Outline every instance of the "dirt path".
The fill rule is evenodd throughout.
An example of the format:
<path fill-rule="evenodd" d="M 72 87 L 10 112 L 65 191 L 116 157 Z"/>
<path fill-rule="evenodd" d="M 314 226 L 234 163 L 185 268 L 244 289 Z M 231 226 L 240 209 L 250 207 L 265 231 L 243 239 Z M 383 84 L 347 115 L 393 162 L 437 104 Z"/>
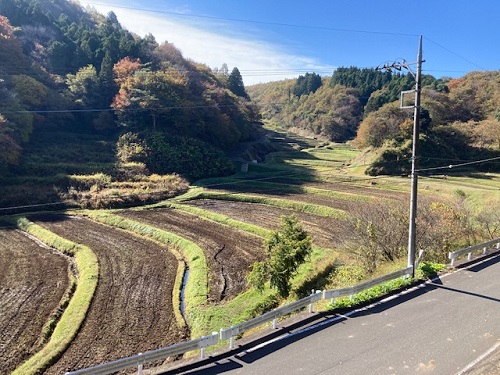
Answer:
<path fill-rule="evenodd" d="M 67 350 L 55 365 L 48 369 L 47 374 L 60 374 L 68 371 L 90 366 L 177 343 L 187 338 L 187 331 L 178 327 L 173 313 L 172 302 L 172 293 L 178 262 L 168 249 L 145 239 L 141 239 L 119 230 L 92 222 L 86 219 L 60 215 L 56 216 L 36 217 L 30 218 L 36 223 L 72 241 L 86 245 L 96 253 L 99 263 L 99 281 L 92 304 L 80 331 Z"/>
<path fill-rule="evenodd" d="M 201 199 L 187 202 L 187 204 L 192 205 L 207 210 L 222 214 L 236 220 L 256 225 L 272 230 L 279 229 L 280 223 L 280 217 L 284 215 L 295 215 L 305 230 L 310 234 L 315 245 L 328 248 L 335 248 L 338 244 L 338 235 L 340 228 L 337 220 L 333 218 L 329 218 L 270 206 L 261 204 L 240 202 L 225 201 L 212 199 Z"/>
<path fill-rule="evenodd" d="M 209 270 L 209 302 L 215 302 L 235 296 L 246 288 L 246 274 L 249 270 L 252 263 L 263 258 L 263 239 L 232 228 L 193 216 L 174 209 L 152 209 L 137 211 L 121 211 L 119 215 L 140 221 L 177 234 L 196 243 L 204 250 Z"/>
<path fill-rule="evenodd" d="M 47 248 L 42 247 L 18 231 L 3 228 L 0 233 L 0 374 L 8 374 L 38 350 L 37 342 L 41 336 L 43 326 L 48 320 L 51 314 L 58 306 L 69 284 L 68 273 L 69 262 L 62 256 Z"/>

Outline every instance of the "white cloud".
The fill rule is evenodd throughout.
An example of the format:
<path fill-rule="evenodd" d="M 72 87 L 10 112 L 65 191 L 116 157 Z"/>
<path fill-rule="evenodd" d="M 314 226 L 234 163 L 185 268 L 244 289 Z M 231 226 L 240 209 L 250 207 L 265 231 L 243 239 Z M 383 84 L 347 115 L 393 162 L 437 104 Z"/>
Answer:
<path fill-rule="evenodd" d="M 333 66 L 323 65 L 312 58 L 291 53 L 280 46 L 260 39 L 254 35 L 248 36 L 236 32 L 219 20 L 196 18 L 182 21 L 170 14 L 135 10 L 94 3 L 92 1 L 80 0 L 82 6 L 91 5 L 102 14 L 106 14 L 112 10 L 117 16 L 120 23 L 130 31 L 142 36 L 151 33 L 159 43 L 167 41 L 179 48 L 185 57 L 212 67 L 220 67 L 223 63 L 227 64 L 230 70 L 234 67 L 238 67 L 242 75 L 245 85 L 296 77 L 307 72 L 315 72 L 323 75 L 331 75 L 334 70 Z"/>

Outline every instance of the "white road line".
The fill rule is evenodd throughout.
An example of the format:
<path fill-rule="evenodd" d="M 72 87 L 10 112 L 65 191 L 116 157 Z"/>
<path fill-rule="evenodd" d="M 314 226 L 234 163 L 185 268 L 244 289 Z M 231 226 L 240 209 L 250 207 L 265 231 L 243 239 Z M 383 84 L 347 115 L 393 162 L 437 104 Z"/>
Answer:
<path fill-rule="evenodd" d="M 471 369 L 481 361 L 491 354 L 492 353 L 498 348 L 500 347 L 500 342 L 499 340 L 496 344 L 487 351 L 470 363 L 460 371 L 455 374 L 456 375 L 462 375 L 464 374 Z"/>

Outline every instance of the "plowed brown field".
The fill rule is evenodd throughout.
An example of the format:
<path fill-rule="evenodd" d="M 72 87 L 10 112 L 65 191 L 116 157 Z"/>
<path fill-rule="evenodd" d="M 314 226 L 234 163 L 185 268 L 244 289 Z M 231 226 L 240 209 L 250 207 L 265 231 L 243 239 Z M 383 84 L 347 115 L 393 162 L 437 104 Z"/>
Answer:
<path fill-rule="evenodd" d="M 43 326 L 48 320 L 51 314 L 58 306 L 69 284 L 68 272 L 69 262 L 65 257 L 50 249 L 39 245 L 17 230 L 1 229 L 0 236 L 0 374 L 8 374 L 38 350 Z"/>
<path fill-rule="evenodd" d="M 97 256 L 99 264 L 99 282 L 87 316 L 78 334 L 62 357 L 45 373 L 50 374 L 60 374 L 67 371 L 90 366 L 173 344 L 188 338 L 188 332 L 178 326 L 174 316 L 172 302 L 172 291 L 178 265 L 177 259 L 166 248 L 148 240 L 138 238 L 123 231 L 95 223 L 86 219 L 57 215 L 58 216 L 32 217 L 31 220 L 67 239 L 90 247 Z"/>
<path fill-rule="evenodd" d="M 338 235 L 340 228 L 338 221 L 333 218 L 324 217 L 280 208 L 267 205 L 253 203 L 237 202 L 209 199 L 202 199 L 185 202 L 188 204 L 207 210 L 222 214 L 236 220 L 260 226 L 272 230 L 278 229 L 280 224 L 280 217 L 284 215 L 295 215 L 299 220 L 304 229 L 311 235 L 313 243 L 318 246 L 329 248 L 333 248 L 338 245 Z"/>
<path fill-rule="evenodd" d="M 119 212 L 119 215 L 146 223 L 153 226 L 172 232 L 196 243 L 202 248 L 205 254 L 209 271 L 209 301 L 215 302 L 235 296 L 246 288 L 246 280 L 244 276 L 252 263 L 263 258 L 263 239 L 232 228 L 172 209 L 162 208 L 136 211 L 130 210 Z"/>

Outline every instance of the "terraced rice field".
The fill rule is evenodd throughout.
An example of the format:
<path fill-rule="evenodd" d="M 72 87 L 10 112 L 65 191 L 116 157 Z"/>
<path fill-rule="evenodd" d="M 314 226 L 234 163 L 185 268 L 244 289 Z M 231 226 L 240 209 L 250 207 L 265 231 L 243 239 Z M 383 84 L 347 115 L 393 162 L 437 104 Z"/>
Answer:
<path fill-rule="evenodd" d="M 128 231 L 91 220 L 82 213 L 32 215 L 30 220 L 65 239 L 87 246 L 96 255 L 99 267 L 98 282 L 92 301 L 82 325 L 72 342 L 44 373 L 55 374 L 90 366 L 177 343 L 190 338 L 196 324 L 197 333 L 207 334 L 222 327 L 217 323 L 234 324 L 231 318 L 246 319 L 258 309 L 264 297 L 247 287 L 246 276 L 254 262 L 264 259 L 263 241 L 266 234 L 278 228 L 281 216 L 294 214 L 311 237 L 318 254 L 325 256 L 328 262 L 335 262 L 343 240 L 341 222 L 365 205 L 382 204 L 392 201 L 407 203 L 410 179 L 397 178 L 371 183 L 364 175 L 347 183 L 346 171 L 336 172 L 356 153 L 336 145 L 339 155 L 330 155 L 331 150 L 313 149 L 296 154 L 280 154 L 260 170 L 209 183 L 180 198 L 165 202 L 161 205 L 112 211 L 119 219 L 144 225 L 140 232 L 128 226 Z M 44 346 L 43 329 L 57 312 L 68 292 L 72 275 L 78 279 L 72 259 L 28 237 L 19 231 L 5 228 L 0 231 L 0 373 L 9 373 Z M 196 322 L 179 322 L 179 302 L 181 270 L 193 260 L 176 244 L 147 234 L 156 230 L 174 235 L 201 249 L 194 258 L 204 258 L 203 289 L 194 315 Z M 473 179 L 450 179 L 449 184 L 432 178 L 423 179 L 421 190 L 430 197 L 452 196 L 458 186 L 472 202 L 487 201 L 494 205 L 500 203 L 497 175 L 492 175 L 480 183 Z M 321 272 L 333 267 L 333 263 L 316 268 L 314 264 L 306 265 L 307 270 Z M 308 274 L 299 282 L 306 282 L 316 275 Z"/>
<path fill-rule="evenodd" d="M 177 234 L 198 244 L 204 251 L 209 270 L 209 294 L 208 301 L 213 303 L 232 298 L 242 292 L 246 287 L 246 279 L 240 276 L 249 270 L 252 263 L 262 259 L 264 255 L 262 247 L 263 239 L 221 224 L 216 223 L 173 209 L 151 209 L 147 210 L 133 210 L 121 211 L 119 215 L 146 223 L 154 227 L 160 228 Z"/>
<path fill-rule="evenodd" d="M 139 238 L 123 231 L 102 225 L 83 218 L 63 215 L 45 215 L 31 218 L 32 221 L 73 242 L 84 244 L 92 249 L 97 256 L 99 263 L 99 282 L 90 309 L 81 329 L 75 339 L 57 362 L 45 372 L 49 374 L 60 374 L 74 369 L 83 368 L 179 342 L 187 338 L 189 334 L 187 329 L 178 325 L 174 315 L 172 301 L 173 287 L 178 265 L 177 259 L 166 247 L 145 239 Z"/>
<path fill-rule="evenodd" d="M 58 307 L 60 302 L 67 290 L 69 282 L 68 274 L 71 263 L 69 259 L 46 247 L 38 244 L 17 230 L 9 229 L 0 229 L 0 373 L 7 374 L 14 370 L 17 366 L 37 351 L 43 345 L 42 336 L 43 327 Z"/>
<path fill-rule="evenodd" d="M 295 214 L 304 228 L 311 236 L 314 245 L 327 248 L 335 248 L 338 244 L 338 236 L 340 228 L 337 219 L 304 213 L 257 203 L 237 202 L 227 201 L 212 199 L 200 199 L 187 202 L 188 205 L 221 214 L 240 221 L 264 227 L 269 230 L 278 230 L 280 223 L 280 216 Z"/>

